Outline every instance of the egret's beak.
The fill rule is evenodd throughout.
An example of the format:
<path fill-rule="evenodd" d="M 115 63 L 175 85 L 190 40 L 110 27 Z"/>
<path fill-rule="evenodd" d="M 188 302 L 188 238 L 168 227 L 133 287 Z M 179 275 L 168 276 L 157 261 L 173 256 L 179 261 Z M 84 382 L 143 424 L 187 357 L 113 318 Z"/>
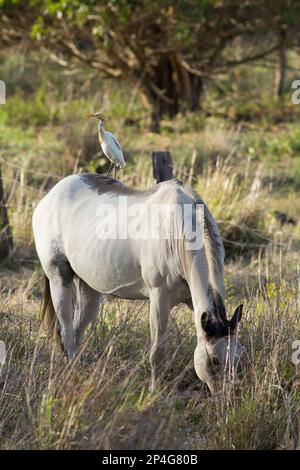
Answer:
<path fill-rule="evenodd" d="M 97 119 L 96 115 L 94 114 L 88 113 L 90 114 L 86 114 L 85 116 L 86 118 L 90 118 Z"/>

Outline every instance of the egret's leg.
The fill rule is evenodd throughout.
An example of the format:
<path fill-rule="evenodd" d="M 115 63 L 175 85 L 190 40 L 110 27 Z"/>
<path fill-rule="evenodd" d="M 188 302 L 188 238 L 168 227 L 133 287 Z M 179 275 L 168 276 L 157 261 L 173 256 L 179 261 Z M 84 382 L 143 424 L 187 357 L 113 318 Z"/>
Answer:
<path fill-rule="evenodd" d="M 111 163 L 110 161 L 110 165 L 106 176 L 108 177 L 110 172 L 113 165 L 112 161 Z"/>
<path fill-rule="evenodd" d="M 114 177 L 116 180 L 116 176 L 117 170 L 116 165 L 114 165 Z"/>

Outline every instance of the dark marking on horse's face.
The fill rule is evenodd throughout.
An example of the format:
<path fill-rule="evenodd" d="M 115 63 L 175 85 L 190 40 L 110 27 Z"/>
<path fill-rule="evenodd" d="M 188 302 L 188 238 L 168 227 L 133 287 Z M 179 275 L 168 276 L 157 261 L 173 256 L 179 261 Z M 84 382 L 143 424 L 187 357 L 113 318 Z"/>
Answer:
<path fill-rule="evenodd" d="M 206 339 L 209 341 L 214 341 L 220 338 L 227 336 L 230 332 L 229 324 L 225 324 L 220 322 L 213 311 L 204 311 L 201 316 L 201 324 L 202 328 L 206 335 Z"/>
<path fill-rule="evenodd" d="M 61 251 L 55 242 L 53 242 L 51 248 L 51 266 L 56 269 L 62 281 L 63 286 L 65 287 L 69 286 L 72 281 L 74 276 L 74 272 L 67 258 Z"/>
<path fill-rule="evenodd" d="M 227 318 L 225 306 L 223 299 L 217 290 L 215 289 L 209 283 L 208 288 L 208 295 L 211 299 L 212 308 L 207 311 L 202 313 L 201 322 L 202 327 L 205 332 L 208 341 L 212 341 L 226 336 L 235 334 L 236 327 L 242 316 L 242 312 L 243 306 L 241 305 L 237 308 L 231 320 L 228 320 Z"/>
<path fill-rule="evenodd" d="M 227 320 L 225 307 L 224 302 L 221 296 L 218 291 L 211 286 L 211 284 L 208 284 L 208 297 L 210 297 L 211 301 L 212 308 L 202 313 L 201 320 L 202 329 L 205 331 L 206 337 L 208 341 L 213 341 L 228 335 L 228 334 L 233 333 L 230 328 L 229 320 Z"/>
<path fill-rule="evenodd" d="M 144 191 L 139 190 L 127 187 L 119 181 L 113 178 L 98 174 L 88 173 L 84 173 L 80 175 L 80 179 L 93 191 L 100 195 L 108 193 L 112 193 L 118 196 L 128 196 L 132 195 L 141 196 L 149 195 L 157 191 L 157 186 Z"/>

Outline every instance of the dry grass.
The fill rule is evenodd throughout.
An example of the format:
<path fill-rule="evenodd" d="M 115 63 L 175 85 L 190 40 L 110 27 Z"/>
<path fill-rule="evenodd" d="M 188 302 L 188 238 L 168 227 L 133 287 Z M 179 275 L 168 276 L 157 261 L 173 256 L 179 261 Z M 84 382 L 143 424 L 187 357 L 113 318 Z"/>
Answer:
<path fill-rule="evenodd" d="M 170 321 L 169 354 L 163 387 L 153 395 L 148 392 L 150 370 L 148 360 L 149 349 L 148 310 L 147 303 L 119 301 L 106 302 L 97 323 L 91 326 L 77 362 L 71 366 L 49 343 L 44 332 L 40 331 L 37 317 L 39 305 L 34 294 L 39 291 L 39 276 L 35 273 L 25 285 L 14 291 L 3 289 L 1 299 L 0 336 L 7 344 L 8 360 L 2 375 L 0 398 L 0 446 L 4 449 L 20 448 L 59 449 L 79 448 L 128 449 L 148 448 L 215 449 L 296 448 L 299 444 L 299 421 L 300 378 L 298 369 L 292 362 L 292 342 L 300 337 L 299 288 L 296 278 L 290 283 L 277 279 L 264 284 L 262 288 L 254 288 L 250 296 L 243 290 L 246 311 L 239 333 L 244 349 L 243 371 L 238 384 L 227 383 L 222 393 L 212 398 L 190 370 L 193 349 L 195 345 L 194 328 L 191 314 L 181 306 L 175 310 Z M 233 308 L 234 298 L 229 300 L 229 311 Z"/>
<path fill-rule="evenodd" d="M 215 167 L 209 167 L 202 177 L 198 181 L 197 188 L 200 194 L 205 194 L 205 200 L 216 219 L 221 231 L 226 250 L 227 256 L 251 254 L 253 250 L 257 251 L 270 241 L 268 222 L 268 201 L 270 197 L 269 189 L 263 186 L 263 168 L 261 164 L 255 171 L 250 159 L 246 160 L 232 153 L 225 159 L 217 159 Z"/>

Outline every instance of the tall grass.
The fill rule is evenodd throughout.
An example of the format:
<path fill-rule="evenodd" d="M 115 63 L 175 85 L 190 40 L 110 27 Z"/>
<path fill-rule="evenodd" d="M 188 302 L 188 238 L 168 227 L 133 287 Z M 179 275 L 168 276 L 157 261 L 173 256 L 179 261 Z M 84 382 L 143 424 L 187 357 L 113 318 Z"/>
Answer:
<path fill-rule="evenodd" d="M 239 157 L 233 153 L 228 156 L 225 160 L 218 159 L 214 167 L 209 166 L 206 172 L 198 180 L 197 188 L 200 194 L 205 195 L 205 200 L 217 221 L 219 225 L 228 255 L 239 255 L 242 253 L 251 255 L 251 251 L 264 246 L 269 241 L 268 232 L 268 220 L 267 215 L 269 210 L 268 206 L 269 194 L 268 188 L 263 183 L 263 169 L 262 165 L 258 166 L 255 171 L 250 158 L 245 161 L 244 158 Z M 243 171 L 239 170 L 242 165 Z"/>
<path fill-rule="evenodd" d="M 256 449 L 296 448 L 299 444 L 299 403 L 300 395 L 298 367 L 292 363 L 292 342 L 300 337 L 299 296 L 296 278 L 293 283 L 271 281 L 261 289 L 255 289 L 250 297 L 244 299 L 246 310 L 239 332 L 240 340 L 244 348 L 242 373 L 237 383 L 228 382 L 223 390 L 213 398 L 190 372 L 192 353 L 195 343 L 195 333 L 191 314 L 182 308 L 175 309 L 171 317 L 168 347 L 169 352 L 163 387 L 152 395 L 148 390 L 150 370 L 148 360 L 149 351 L 148 308 L 146 303 L 120 301 L 105 303 L 99 321 L 90 328 L 80 355 L 75 364 L 68 363 L 53 347 L 43 331 L 39 331 L 37 317 L 38 303 L 29 299 L 36 284 L 27 291 L 27 300 L 22 299 L 22 314 L 16 296 L 10 292 L 3 293 L 0 306 L 1 316 L 0 336 L 6 342 L 9 355 L 8 362 L 2 374 L 2 385 L 0 396 L 1 448 L 30 448 L 53 449 L 82 448 L 131 448 Z"/>

